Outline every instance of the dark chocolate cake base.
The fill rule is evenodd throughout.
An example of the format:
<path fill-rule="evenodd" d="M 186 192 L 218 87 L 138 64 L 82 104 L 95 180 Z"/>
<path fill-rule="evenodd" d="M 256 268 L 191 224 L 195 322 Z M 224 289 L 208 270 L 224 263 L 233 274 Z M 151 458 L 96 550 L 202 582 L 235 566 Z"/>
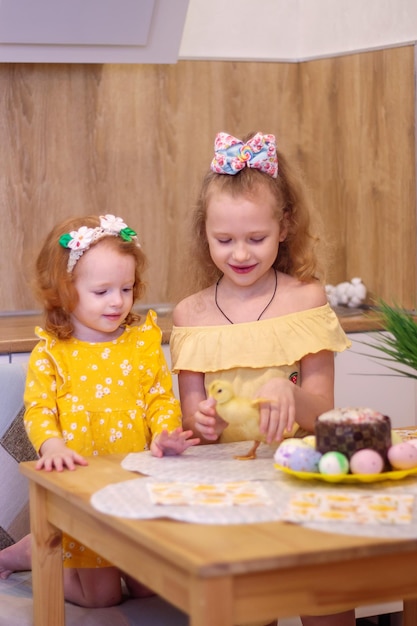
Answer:
<path fill-rule="evenodd" d="M 387 454 L 388 450 L 391 445 L 391 421 L 388 416 L 384 416 L 384 420 L 372 422 L 344 423 L 339 423 L 332 421 L 317 420 L 315 428 L 316 444 L 316 449 L 323 454 L 330 451 L 337 451 L 343 453 L 349 460 L 355 452 L 366 448 L 377 451 L 382 457 L 386 466 L 388 466 Z"/>

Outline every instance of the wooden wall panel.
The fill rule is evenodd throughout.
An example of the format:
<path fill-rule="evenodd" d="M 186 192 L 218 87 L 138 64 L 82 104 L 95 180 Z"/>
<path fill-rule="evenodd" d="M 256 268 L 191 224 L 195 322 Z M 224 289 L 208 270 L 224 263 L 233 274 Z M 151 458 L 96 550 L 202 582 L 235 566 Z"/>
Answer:
<path fill-rule="evenodd" d="M 298 64 L 185 61 L 174 65 L 122 65 L 0 64 L 0 214 L 2 218 L 2 245 L 0 249 L 0 312 L 38 309 L 30 288 L 30 271 L 40 242 L 55 222 L 70 215 L 113 212 L 121 215 L 136 229 L 150 262 L 146 303 L 174 302 L 182 295 L 188 260 L 184 261 L 185 225 L 202 176 L 211 162 L 214 134 L 223 129 L 239 136 L 251 130 L 276 133 L 281 148 L 301 162 L 318 208 L 323 213 L 335 252 L 328 279 L 339 281 L 359 274 L 379 296 L 395 296 L 407 306 L 414 306 L 416 297 L 413 47 Z"/>
<path fill-rule="evenodd" d="M 13 311 L 38 308 L 32 296 L 28 278 L 39 243 L 56 222 L 71 215 L 112 212 L 122 215 L 137 232 L 149 259 L 147 302 L 174 302 L 182 293 L 186 268 L 182 255 L 185 233 L 184 225 L 201 179 L 211 160 L 215 133 L 223 129 L 238 135 L 256 129 L 284 135 L 289 145 L 294 145 L 297 128 L 294 116 L 294 98 L 298 73 L 296 65 L 241 63 L 184 62 L 177 65 L 0 65 L 0 157 L 3 167 L 0 177 L 0 209 L 3 227 L 3 245 L 0 251 L 0 310 Z"/>
<path fill-rule="evenodd" d="M 328 279 L 334 283 L 360 276 L 373 294 L 412 308 L 416 308 L 416 217 L 415 138 L 414 49 L 410 46 L 317 61 L 303 64 L 302 70 L 300 154 L 302 163 L 315 198 L 325 217 L 333 247 L 333 262 Z"/>

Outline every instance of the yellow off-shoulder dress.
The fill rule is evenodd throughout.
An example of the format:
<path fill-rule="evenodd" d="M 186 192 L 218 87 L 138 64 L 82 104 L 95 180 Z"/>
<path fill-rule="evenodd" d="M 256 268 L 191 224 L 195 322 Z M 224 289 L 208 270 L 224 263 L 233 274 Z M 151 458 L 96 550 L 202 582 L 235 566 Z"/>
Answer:
<path fill-rule="evenodd" d="M 253 397 L 257 390 L 270 379 L 276 377 L 284 377 L 300 385 L 300 361 L 304 356 L 324 350 L 340 352 L 350 347 L 351 343 L 341 327 L 336 315 L 329 305 L 325 304 L 319 307 L 277 317 L 253 322 L 212 326 L 173 327 L 170 342 L 173 373 L 183 370 L 205 373 L 205 384 L 207 389 L 213 380 L 219 378 L 231 382 L 236 396 Z M 229 429 L 225 429 L 221 441 L 228 441 L 227 433 Z M 287 436 L 294 436 L 297 427 Z"/>
<path fill-rule="evenodd" d="M 55 437 L 63 438 L 68 446 L 85 456 L 118 453 L 138 452 L 149 449 L 152 438 L 164 429 L 171 431 L 181 425 L 181 413 L 179 403 L 172 391 L 172 380 L 161 346 L 161 331 L 156 322 L 156 314 L 150 310 L 142 326 L 126 326 L 122 335 L 114 341 L 95 343 L 80 341 L 74 338 L 60 340 L 38 327 L 36 333 L 40 340 L 30 355 L 25 393 L 25 425 L 29 438 L 37 451 L 47 438 Z M 63 539 L 64 565 L 70 567 L 101 567 L 112 565 L 68 536 Z"/>

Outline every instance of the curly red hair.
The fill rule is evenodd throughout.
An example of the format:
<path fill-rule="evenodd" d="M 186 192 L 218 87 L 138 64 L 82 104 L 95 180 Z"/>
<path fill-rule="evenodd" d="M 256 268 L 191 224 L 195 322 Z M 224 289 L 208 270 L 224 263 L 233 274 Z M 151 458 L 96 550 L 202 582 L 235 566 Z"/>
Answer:
<path fill-rule="evenodd" d="M 59 244 L 60 237 L 65 234 L 84 226 L 94 228 L 100 226 L 100 216 L 91 215 L 68 219 L 55 226 L 47 236 L 37 258 L 35 268 L 36 272 L 35 291 L 38 298 L 43 305 L 45 317 L 45 329 L 61 339 L 68 339 L 73 334 L 73 326 L 71 320 L 71 313 L 78 302 L 78 296 L 74 281 L 74 275 L 76 265 L 72 273 L 67 271 L 67 265 L 70 251 Z M 93 243 L 89 246 L 105 245 L 124 255 L 131 255 L 135 261 L 135 280 L 133 288 L 133 303 L 141 298 L 145 290 L 145 284 L 142 279 L 142 274 L 147 264 L 147 258 L 135 240 L 125 241 L 119 236 L 106 236 Z M 131 324 L 141 318 L 131 310 L 125 320 L 125 324 Z"/>

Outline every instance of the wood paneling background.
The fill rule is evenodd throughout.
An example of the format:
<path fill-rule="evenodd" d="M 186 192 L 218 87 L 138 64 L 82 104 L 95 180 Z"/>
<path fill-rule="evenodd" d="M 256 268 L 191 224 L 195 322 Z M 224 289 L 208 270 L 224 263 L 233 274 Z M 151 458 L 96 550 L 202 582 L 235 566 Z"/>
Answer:
<path fill-rule="evenodd" d="M 137 232 L 149 259 L 147 303 L 174 302 L 182 295 L 188 259 L 184 259 L 186 221 L 202 176 L 211 161 L 214 135 L 222 129 L 239 136 L 253 130 L 276 133 L 281 148 L 300 163 L 317 206 L 324 218 L 334 253 L 327 281 L 335 283 L 360 275 L 371 292 L 410 307 L 416 306 L 416 239 L 414 47 L 407 47 L 297 64 L 180 61 L 177 65 L 120 65 L 0 64 L 0 206 L 2 244 L 0 248 L 0 312 L 39 309 L 32 295 L 30 283 L 34 257 L 43 238 L 56 222 L 71 215 L 108 212 L 122 215 Z"/>
<path fill-rule="evenodd" d="M 358 275 L 375 295 L 411 308 L 416 308 L 416 232 L 415 91 L 414 47 L 405 47 L 317 61 L 302 65 L 303 77 L 300 95 L 300 124 L 299 145 L 301 161 L 317 205 L 325 216 L 330 240 L 334 243 L 334 261 L 329 274 L 333 281 L 346 280 Z"/>

